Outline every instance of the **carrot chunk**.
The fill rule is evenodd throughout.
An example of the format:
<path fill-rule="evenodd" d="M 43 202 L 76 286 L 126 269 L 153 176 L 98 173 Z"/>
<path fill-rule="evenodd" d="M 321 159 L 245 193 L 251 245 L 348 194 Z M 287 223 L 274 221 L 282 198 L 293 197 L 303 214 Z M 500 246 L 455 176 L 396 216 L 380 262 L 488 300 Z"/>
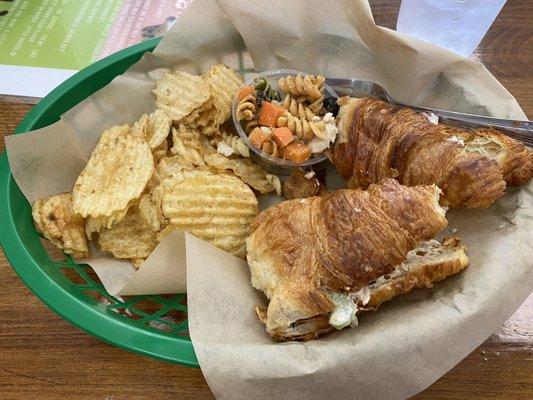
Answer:
<path fill-rule="evenodd" d="M 265 141 L 269 140 L 270 138 L 269 134 L 265 133 L 263 129 L 269 129 L 267 128 L 261 129 L 261 127 L 256 127 L 250 132 L 249 137 L 250 140 L 254 146 L 260 149 Z"/>
<path fill-rule="evenodd" d="M 298 142 L 294 142 L 286 146 L 285 149 L 284 158 L 288 160 L 292 161 L 296 163 L 301 163 L 309 159 L 311 155 L 311 149 L 306 145 L 302 143 Z"/>
<path fill-rule="evenodd" d="M 293 141 L 294 136 L 293 135 L 289 128 L 285 127 L 278 127 L 280 128 L 275 128 L 272 133 L 272 136 L 274 140 L 275 140 L 279 147 L 283 147 L 286 146 Z"/>
<path fill-rule="evenodd" d="M 277 121 L 279 117 L 285 110 L 281 107 L 273 103 L 269 102 L 263 102 L 259 114 L 259 124 L 266 126 L 273 127 L 277 125 Z"/>
<path fill-rule="evenodd" d="M 254 87 L 250 86 L 244 86 L 239 90 L 238 95 L 238 99 L 241 100 L 245 97 L 251 94 L 255 94 L 256 91 Z"/>

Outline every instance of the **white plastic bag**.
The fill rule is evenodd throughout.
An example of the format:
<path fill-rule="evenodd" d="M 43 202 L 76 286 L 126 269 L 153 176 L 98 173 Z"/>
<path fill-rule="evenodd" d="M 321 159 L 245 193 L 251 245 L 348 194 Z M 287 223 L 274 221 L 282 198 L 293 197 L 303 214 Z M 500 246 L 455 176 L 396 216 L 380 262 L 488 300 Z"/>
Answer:
<path fill-rule="evenodd" d="M 483 38 L 507 0 L 402 0 L 397 23 L 397 31 L 408 34 L 417 38 L 436 44 L 454 51 L 466 57 L 471 55 Z"/>

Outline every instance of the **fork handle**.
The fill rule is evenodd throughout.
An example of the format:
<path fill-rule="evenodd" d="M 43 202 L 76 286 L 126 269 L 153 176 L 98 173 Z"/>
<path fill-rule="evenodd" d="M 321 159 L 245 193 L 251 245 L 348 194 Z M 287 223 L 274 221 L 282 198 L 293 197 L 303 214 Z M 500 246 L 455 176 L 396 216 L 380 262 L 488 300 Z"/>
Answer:
<path fill-rule="evenodd" d="M 491 117 L 460 113 L 435 109 L 410 106 L 407 106 L 421 112 L 425 111 L 429 111 L 443 119 L 459 121 L 484 126 L 490 126 L 495 128 L 519 130 L 528 132 L 533 135 L 533 121 L 522 121 L 503 119 Z"/>
<path fill-rule="evenodd" d="M 533 121 L 521 121 L 502 119 L 490 117 L 467 114 L 428 108 L 424 108 L 409 106 L 408 107 L 421 112 L 431 112 L 438 116 L 440 121 L 451 125 L 464 127 L 473 129 L 481 127 L 495 128 L 522 142 L 528 146 L 533 147 Z"/>
<path fill-rule="evenodd" d="M 376 97 L 397 106 L 404 107 L 408 107 L 419 112 L 431 112 L 438 116 L 440 121 L 447 124 L 470 129 L 482 127 L 489 127 L 497 129 L 530 147 L 533 147 L 533 121 L 519 121 L 495 118 L 429 108 L 423 108 L 402 104 L 392 99 L 383 87 L 370 81 L 365 81 L 353 79 L 331 78 L 326 78 L 326 83 L 330 85 L 340 95 L 346 95 L 354 97 Z"/>

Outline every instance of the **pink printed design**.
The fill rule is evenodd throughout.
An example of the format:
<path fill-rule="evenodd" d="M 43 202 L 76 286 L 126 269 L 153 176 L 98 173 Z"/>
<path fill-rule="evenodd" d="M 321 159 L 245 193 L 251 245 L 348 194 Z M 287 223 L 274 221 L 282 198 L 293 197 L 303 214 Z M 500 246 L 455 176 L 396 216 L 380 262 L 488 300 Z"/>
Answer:
<path fill-rule="evenodd" d="M 146 40 L 164 35 L 186 8 L 193 0 L 124 0 L 108 32 L 107 38 L 98 59 L 103 58 L 122 49 Z"/>

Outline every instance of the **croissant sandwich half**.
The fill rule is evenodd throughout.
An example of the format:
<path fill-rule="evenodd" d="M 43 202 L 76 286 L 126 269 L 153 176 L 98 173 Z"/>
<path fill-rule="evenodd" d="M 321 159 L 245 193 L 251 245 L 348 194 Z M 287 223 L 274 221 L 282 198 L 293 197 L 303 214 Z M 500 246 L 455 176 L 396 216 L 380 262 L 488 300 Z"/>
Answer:
<path fill-rule="evenodd" d="M 252 233 L 247 242 L 248 258 L 254 287 L 264 292 L 270 301 L 267 309 L 257 306 L 255 310 L 269 333 L 275 340 L 309 340 L 335 329 L 339 329 L 356 324 L 356 312 L 376 308 L 383 302 L 417 287 L 428 287 L 434 282 L 456 273 L 466 267 L 468 262 L 464 249 L 457 238 L 446 239 L 442 244 L 432 239 L 447 225 L 444 212 L 438 203 L 440 190 L 434 185 L 407 187 L 390 178 L 371 185 L 365 190 L 339 190 L 325 197 L 313 197 L 285 201 L 262 212 L 252 226 Z"/>
<path fill-rule="evenodd" d="M 486 129 L 468 131 L 430 122 L 427 117 L 408 108 L 397 107 L 374 98 L 344 98 L 339 100 L 340 107 L 338 124 L 339 137 L 330 154 L 330 158 L 340 173 L 348 182 L 348 187 L 365 187 L 384 178 L 395 178 L 404 185 L 437 184 L 442 190 L 441 204 L 454 207 L 487 208 L 504 193 L 506 185 L 521 185 L 533 177 L 533 152 L 522 144 L 496 130 Z"/>

